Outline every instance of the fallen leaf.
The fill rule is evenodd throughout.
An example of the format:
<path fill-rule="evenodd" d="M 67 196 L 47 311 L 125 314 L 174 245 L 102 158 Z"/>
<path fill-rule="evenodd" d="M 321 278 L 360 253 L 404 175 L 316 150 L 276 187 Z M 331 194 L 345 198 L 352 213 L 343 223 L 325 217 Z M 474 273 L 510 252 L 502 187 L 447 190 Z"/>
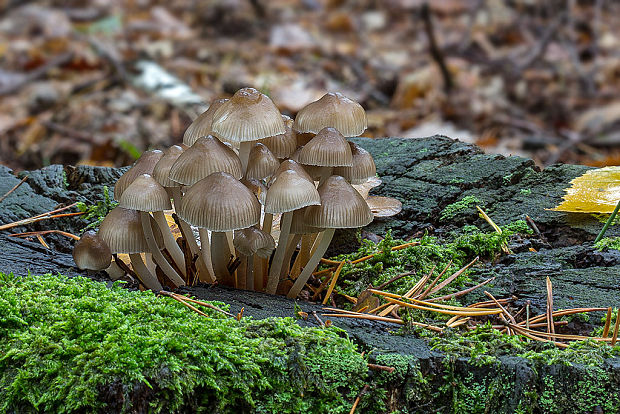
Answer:
<path fill-rule="evenodd" d="M 567 194 L 564 197 L 564 201 L 556 207 L 549 210 L 578 213 L 599 213 L 608 214 L 612 213 L 617 204 L 620 199 L 620 167 L 614 166 L 591 170 L 571 181 L 571 187 L 566 190 Z"/>

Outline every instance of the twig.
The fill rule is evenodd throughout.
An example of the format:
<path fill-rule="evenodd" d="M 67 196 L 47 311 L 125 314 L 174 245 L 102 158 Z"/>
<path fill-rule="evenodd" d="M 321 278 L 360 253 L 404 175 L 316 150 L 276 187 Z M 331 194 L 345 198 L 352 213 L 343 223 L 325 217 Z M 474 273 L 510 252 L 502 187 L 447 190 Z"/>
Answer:
<path fill-rule="evenodd" d="M 619 308 L 616 317 L 615 325 L 613 334 L 611 342 L 611 346 L 615 346 L 620 328 L 620 310 Z"/>
<path fill-rule="evenodd" d="M 395 371 L 395 367 L 391 367 L 369 363 L 367 365 L 370 370 L 380 371 L 384 371 L 390 373 L 394 372 Z"/>
<path fill-rule="evenodd" d="M 548 333 L 555 334 L 555 328 L 553 322 L 553 301 L 552 284 L 550 279 L 547 275 L 546 279 L 547 295 L 547 327 Z"/>
<path fill-rule="evenodd" d="M 123 260 L 119 258 L 117 254 L 113 254 L 114 261 L 126 274 L 130 275 L 134 279 L 139 281 L 139 279 L 135 273 Z"/>
<path fill-rule="evenodd" d="M 479 257 L 477 255 L 472 261 L 445 280 L 438 285 L 433 289 L 431 290 L 430 294 L 436 293 L 437 292 L 449 284 L 459 276 L 470 267 L 478 261 Z"/>
<path fill-rule="evenodd" d="M 165 291 L 161 290 L 158 294 L 169 297 L 181 303 L 185 306 L 189 308 L 199 314 L 206 317 L 210 317 L 209 316 L 192 305 L 188 303 L 184 300 L 170 292 Z"/>
<path fill-rule="evenodd" d="M 445 274 L 451 265 L 452 264 L 452 260 L 451 259 L 444 269 L 429 285 L 424 292 L 422 292 L 419 296 L 415 297 L 420 300 L 423 300 L 430 293 L 432 289 L 443 275 Z"/>
<path fill-rule="evenodd" d="M 0 231 L 19 226 L 29 224 L 43 220 L 48 219 L 65 217 L 86 214 L 83 212 L 55 214 L 75 206 L 78 203 L 74 203 L 64 207 L 51 211 L 47 212 L 28 218 L 20 220 L 0 226 Z"/>
<path fill-rule="evenodd" d="M 375 289 L 380 290 L 384 288 L 388 285 L 404 277 L 412 275 L 415 275 L 416 271 L 409 271 L 411 272 L 406 272 L 398 275 L 383 283 L 375 288 Z"/>
<path fill-rule="evenodd" d="M 54 230 L 33 231 L 31 232 L 16 233 L 7 235 L 7 237 L 21 237 L 19 238 L 34 236 L 43 235 L 53 233 L 60 234 L 67 237 L 71 238 L 75 240 L 79 240 L 81 238 L 78 236 L 74 235 L 74 234 L 59 230 L 54 229 Z"/>
<path fill-rule="evenodd" d="M 86 133 L 81 131 L 66 127 L 62 125 L 49 121 L 42 121 L 41 124 L 46 128 L 65 136 L 69 137 L 88 143 L 92 143 L 94 138 L 92 134 Z"/>
<path fill-rule="evenodd" d="M 193 299 L 186 296 L 171 292 L 164 291 L 167 293 L 171 295 L 181 297 L 185 300 L 189 302 L 195 303 L 202 306 L 209 308 L 230 317 L 236 317 L 233 314 L 223 310 L 220 308 L 207 302 L 205 302 Z"/>
<path fill-rule="evenodd" d="M 608 336 L 611 324 L 612 309 L 610 306 L 607 310 L 605 325 L 603 330 L 602 337 L 605 338 Z"/>
<path fill-rule="evenodd" d="M 444 81 L 444 90 L 448 95 L 454 87 L 454 82 L 446 64 L 444 55 L 438 46 L 434 33 L 434 29 L 429 6 L 426 1 L 421 8 L 421 15 L 424 25 L 425 30 L 429 43 L 429 50 L 431 55 L 439 67 Z"/>
<path fill-rule="evenodd" d="M 433 302 L 454 299 L 452 298 L 457 298 L 469 293 L 481 287 L 494 280 L 495 280 L 495 277 L 492 277 L 474 286 L 464 290 L 451 294 L 440 297 L 427 299 L 428 302 Z"/>
<path fill-rule="evenodd" d="M 18 188 L 27 180 L 29 176 L 27 175 L 17 184 L 1 197 L 0 198 L 0 203 L 6 199 L 6 198 Z"/>
<path fill-rule="evenodd" d="M 344 259 L 339 265 L 331 278 L 331 281 L 322 304 L 325 305 L 329 299 L 332 293 L 338 278 L 340 274 L 345 263 Z"/>
<path fill-rule="evenodd" d="M 315 319 L 319 324 L 321 327 L 325 327 L 325 325 L 323 321 L 321 320 L 316 311 L 312 311 L 312 314 Z"/>
<path fill-rule="evenodd" d="M 367 384 L 366 384 L 361 391 L 355 400 L 349 414 L 354 414 L 358 404 L 359 404 L 360 401 L 362 396 L 367 392 L 370 386 Z"/>

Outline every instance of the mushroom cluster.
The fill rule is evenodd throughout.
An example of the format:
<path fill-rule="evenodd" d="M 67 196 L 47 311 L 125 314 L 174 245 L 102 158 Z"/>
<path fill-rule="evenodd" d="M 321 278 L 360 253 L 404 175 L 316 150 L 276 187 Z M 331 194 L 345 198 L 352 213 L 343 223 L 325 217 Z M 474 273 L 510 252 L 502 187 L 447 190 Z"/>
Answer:
<path fill-rule="evenodd" d="M 175 145 L 164 151 L 146 151 L 116 183 L 113 196 L 120 203 L 103 221 L 97 234 L 89 234 L 75 245 L 76 264 L 96 263 L 98 270 L 110 264 L 110 252 L 119 261 L 117 254 L 128 253 L 133 271 L 144 287 L 156 290 L 166 287 L 172 288 L 201 281 L 274 294 L 278 292 L 294 298 L 300 293 L 328 248 L 335 230 L 339 228 L 359 228 L 370 223 L 374 218 L 365 197 L 353 185 L 363 184 L 377 174 L 371 154 L 345 138 L 362 135 L 367 126 L 367 117 L 361 105 L 338 93 L 329 93 L 299 111 L 294 121 L 281 114 L 269 97 L 252 88 L 242 88 L 229 99 L 217 100 L 188 127 L 181 145 Z M 164 212 L 171 210 L 181 237 L 175 237 Z M 107 246 L 109 253 L 92 253 L 89 245 Z M 77 256 L 83 252 L 100 260 L 83 260 Z"/>

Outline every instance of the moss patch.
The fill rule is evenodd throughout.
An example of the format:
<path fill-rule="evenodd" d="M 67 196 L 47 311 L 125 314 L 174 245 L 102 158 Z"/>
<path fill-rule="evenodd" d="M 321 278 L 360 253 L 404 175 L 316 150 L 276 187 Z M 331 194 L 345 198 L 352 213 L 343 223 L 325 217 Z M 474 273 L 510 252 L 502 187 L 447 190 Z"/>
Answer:
<path fill-rule="evenodd" d="M 255 320 L 244 318 L 239 322 L 207 310 L 208 318 L 196 314 L 170 298 L 158 297 L 149 292 L 130 292 L 116 284 L 110 290 L 103 284 L 80 278 L 69 279 L 61 276 L 30 276 L 23 279 L 1 274 L 0 290 L 0 411 L 82 412 L 86 411 L 125 412 L 141 407 L 150 412 L 278 412 L 287 413 L 310 412 L 349 412 L 354 398 L 367 376 L 366 362 L 340 329 L 301 328 L 290 318 Z"/>

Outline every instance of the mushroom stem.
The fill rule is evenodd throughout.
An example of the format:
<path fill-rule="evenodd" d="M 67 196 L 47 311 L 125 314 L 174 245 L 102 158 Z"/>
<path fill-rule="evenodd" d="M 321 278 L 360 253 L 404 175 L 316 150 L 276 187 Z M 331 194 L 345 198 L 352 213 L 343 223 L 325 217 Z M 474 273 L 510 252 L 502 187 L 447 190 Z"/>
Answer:
<path fill-rule="evenodd" d="M 271 233 L 273 222 L 273 214 L 271 213 L 265 213 L 264 216 L 262 230 L 270 235 Z"/>
<path fill-rule="evenodd" d="M 156 222 L 159 227 L 163 237 L 164 244 L 169 253 L 175 263 L 177 268 L 181 270 L 183 276 L 186 276 L 185 271 L 185 262 L 183 253 L 180 248 L 175 239 L 168 224 L 163 211 L 153 211 L 153 216 Z"/>
<path fill-rule="evenodd" d="M 255 142 L 249 141 L 245 141 L 240 143 L 239 152 L 239 157 L 241 161 L 243 174 L 245 177 L 245 175 L 247 168 L 249 157 L 250 152 L 252 147 Z"/>
<path fill-rule="evenodd" d="M 230 260 L 231 254 L 227 239 L 226 232 L 220 232 L 212 231 L 211 236 L 212 236 L 211 245 L 211 258 L 216 277 L 216 278 L 221 284 L 234 287 L 235 283 L 234 277 L 228 270 L 228 264 Z"/>
<path fill-rule="evenodd" d="M 254 285 L 254 289 L 252 290 L 259 291 L 263 291 L 264 286 L 263 283 L 265 263 L 269 261 L 259 256 L 258 260 L 253 260 Z"/>
<path fill-rule="evenodd" d="M 141 256 L 139 253 L 131 253 L 129 255 L 132 266 L 135 273 L 138 277 L 140 281 L 145 287 L 154 291 L 158 291 L 162 289 L 162 286 L 155 276 L 149 271 L 145 265 Z"/>
<path fill-rule="evenodd" d="M 236 288 L 241 289 L 249 289 L 246 285 L 247 280 L 246 279 L 248 261 L 247 260 L 248 257 L 244 255 L 239 255 L 239 252 L 237 252 L 237 256 L 239 259 L 239 264 L 236 270 L 240 276 L 236 281 Z"/>
<path fill-rule="evenodd" d="M 166 259 L 165 259 L 156 243 L 151 224 L 151 217 L 149 213 L 140 211 L 140 214 L 144 235 L 151 253 L 153 254 L 154 261 L 155 261 L 170 280 L 177 286 L 181 286 L 185 285 L 183 278 L 178 274 Z"/>
<path fill-rule="evenodd" d="M 327 228 L 324 232 L 320 242 L 315 251 L 287 295 L 287 297 L 292 299 L 296 298 L 310 277 L 313 271 L 319 263 L 321 258 L 327 250 L 334 234 L 335 229 L 331 228 Z"/>
<path fill-rule="evenodd" d="M 177 216 L 178 218 L 179 226 L 182 233 L 189 246 L 192 257 L 198 256 L 196 263 L 199 273 L 200 281 L 211 283 L 215 282 L 215 277 L 209 256 L 208 263 L 202 254 L 190 225 L 181 218 Z M 172 190 L 172 196 L 175 208 L 180 205 L 182 196 L 180 187 L 174 187 Z"/>
<path fill-rule="evenodd" d="M 275 294 L 280 278 L 280 272 L 282 267 L 286 249 L 293 213 L 292 211 L 281 214 L 282 216 L 280 226 L 280 234 L 277 247 L 269 271 L 266 293 Z"/>
<path fill-rule="evenodd" d="M 310 252 L 318 233 L 313 233 L 311 234 L 305 234 L 302 236 L 300 250 L 292 269 L 291 274 L 292 279 L 296 279 L 299 275 L 301 273 L 301 269 L 306 265 L 310 256 Z"/>
<path fill-rule="evenodd" d="M 208 274 L 210 279 L 212 283 L 217 280 L 213 266 L 211 258 L 211 252 L 209 239 L 208 230 L 203 228 L 199 228 L 199 234 L 201 242 L 201 248 L 200 252 L 201 254 L 198 261 L 199 265 L 201 260 L 205 265 L 206 269 L 208 269 Z M 203 271 L 199 269 L 201 276 Z"/>
<path fill-rule="evenodd" d="M 324 166 L 320 168 L 320 178 L 318 186 L 320 186 L 332 175 L 333 167 Z"/>
<path fill-rule="evenodd" d="M 289 273 L 291 262 L 292 257 L 300 240 L 302 236 L 301 234 L 289 234 L 287 247 L 283 263 L 280 274 L 280 280 L 284 280 Z"/>
<path fill-rule="evenodd" d="M 254 267 L 254 259 L 255 255 L 251 255 L 246 258 L 247 263 L 246 266 L 246 271 L 245 276 L 246 280 L 245 285 L 247 290 L 254 290 L 254 275 L 253 271 Z"/>

